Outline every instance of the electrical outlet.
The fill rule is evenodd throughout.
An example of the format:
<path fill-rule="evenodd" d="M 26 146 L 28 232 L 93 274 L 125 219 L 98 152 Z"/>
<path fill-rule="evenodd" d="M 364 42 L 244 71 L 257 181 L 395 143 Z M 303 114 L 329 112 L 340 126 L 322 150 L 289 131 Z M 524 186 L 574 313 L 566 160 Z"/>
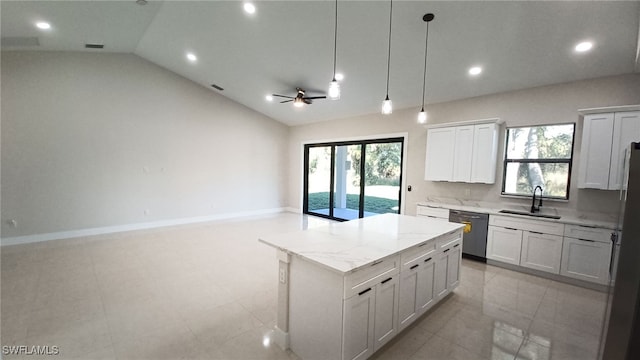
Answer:
<path fill-rule="evenodd" d="M 14 228 L 17 228 L 18 224 L 16 220 L 15 219 L 11 219 L 7 221 L 7 224 Z"/>
<path fill-rule="evenodd" d="M 286 274 L 285 269 L 281 268 L 280 270 L 279 268 L 279 279 L 280 283 L 285 284 L 286 282 Z"/>
<path fill-rule="evenodd" d="M 464 191 L 464 195 L 466 198 L 470 198 L 471 194 L 470 188 L 465 188 Z"/>

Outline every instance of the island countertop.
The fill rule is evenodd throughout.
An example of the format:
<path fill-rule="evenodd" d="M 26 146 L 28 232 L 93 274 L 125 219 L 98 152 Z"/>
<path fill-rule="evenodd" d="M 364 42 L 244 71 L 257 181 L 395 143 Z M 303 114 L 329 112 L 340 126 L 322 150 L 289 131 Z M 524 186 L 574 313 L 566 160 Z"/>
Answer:
<path fill-rule="evenodd" d="M 412 247 L 434 239 L 462 228 L 461 224 L 447 222 L 440 219 L 423 218 L 394 214 L 383 214 L 361 219 L 338 223 L 332 223 L 324 226 L 293 232 L 260 237 L 259 241 L 283 251 L 293 256 L 297 256 L 342 274 L 353 272 L 378 260 L 401 252 Z"/>

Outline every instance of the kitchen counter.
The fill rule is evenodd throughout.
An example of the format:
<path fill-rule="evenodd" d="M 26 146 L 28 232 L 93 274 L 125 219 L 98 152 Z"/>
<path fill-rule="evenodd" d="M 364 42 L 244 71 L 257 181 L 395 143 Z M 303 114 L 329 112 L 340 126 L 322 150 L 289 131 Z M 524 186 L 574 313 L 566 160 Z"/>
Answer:
<path fill-rule="evenodd" d="M 322 227 L 259 238 L 259 241 L 283 251 L 290 255 L 298 256 L 328 269 L 342 274 L 346 274 L 367 266 L 380 259 L 390 256 L 434 238 L 462 228 L 462 225 L 424 218 L 393 214 L 383 214 L 361 219 L 338 223 L 332 223 Z"/>
<path fill-rule="evenodd" d="M 525 219 L 532 219 L 567 224 L 596 227 L 600 227 L 608 229 L 615 229 L 616 225 L 615 220 L 610 215 L 600 214 L 589 214 L 553 209 L 542 207 L 542 214 L 557 215 L 562 217 L 560 219 L 556 219 L 541 217 L 504 213 L 498 212 L 504 209 L 522 211 L 530 211 L 527 206 L 509 204 L 487 203 L 475 203 L 463 201 L 456 203 L 441 201 L 425 201 L 423 202 L 418 202 L 417 205 L 435 208 L 441 208 L 490 214 Z"/>
<path fill-rule="evenodd" d="M 290 349 L 303 359 L 341 360 L 364 359 L 369 357 L 439 302 L 444 301 L 459 284 L 463 225 L 435 219 L 394 214 L 382 214 L 366 218 L 288 233 L 260 237 L 259 241 L 275 248 L 278 261 L 278 314 L 274 334 L 275 342 L 284 349 Z"/>

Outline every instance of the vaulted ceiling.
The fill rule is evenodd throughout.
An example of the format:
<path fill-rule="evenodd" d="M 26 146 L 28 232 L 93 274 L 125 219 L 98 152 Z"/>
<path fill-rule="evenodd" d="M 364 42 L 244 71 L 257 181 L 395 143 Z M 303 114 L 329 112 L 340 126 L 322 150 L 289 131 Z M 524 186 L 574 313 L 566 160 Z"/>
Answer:
<path fill-rule="evenodd" d="M 341 100 L 320 100 L 301 108 L 266 100 L 265 96 L 272 93 L 294 95 L 297 87 L 304 88 L 309 96 L 325 94 L 333 75 L 334 1 L 257 1 L 255 14 L 246 14 L 241 1 L 148 1 L 144 6 L 134 1 L 2 1 L 0 5 L 3 51 L 18 50 L 116 52 L 133 53 L 281 122 L 294 125 L 378 112 L 385 96 L 390 2 L 338 0 L 337 71 L 343 74 Z M 639 71 L 638 44 L 640 1 L 489 2 L 485 1 L 395 1 L 393 6 L 389 95 L 396 108 L 420 108 L 422 97 L 425 33 L 424 13 L 435 13 L 435 20 L 430 23 L 426 95 L 428 103 L 447 101 L 524 88 Z M 579 54 L 574 48 L 580 41 L 592 41 L 593 49 Z M 104 44 L 104 50 L 85 49 L 86 42 Z M 41 30 L 34 26 L 39 20 L 51 23 L 51 29 Z M 482 66 L 482 74 L 469 76 L 468 68 Z M 198 57 L 194 63 L 185 57 L 189 51 Z M 223 91 L 212 88 L 212 84 L 222 87 Z"/>

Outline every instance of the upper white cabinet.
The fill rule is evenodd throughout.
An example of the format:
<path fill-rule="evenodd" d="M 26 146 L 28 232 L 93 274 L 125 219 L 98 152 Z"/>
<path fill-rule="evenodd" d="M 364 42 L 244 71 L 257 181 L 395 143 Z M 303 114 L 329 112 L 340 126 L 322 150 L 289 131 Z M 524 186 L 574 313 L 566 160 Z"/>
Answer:
<path fill-rule="evenodd" d="M 425 180 L 436 181 L 445 181 L 479 183 L 494 183 L 497 157 L 498 127 L 498 120 L 494 119 L 487 122 L 487 120 L 466 122 L 460 123 L 456 126 L 434 127 L 428 129 L 425 170 Z"/>
<path fill-rule="evenodd" d="M 640 111 L 630 111 L 626 112 L 614 112 L 584 115 L 580 162 L 578 187 L 608 190 L 619 190 L 621 186 L 621 181 L 624 159 L 624 151 L 632 141 L 640 141 Z"/>
<path fill-rule="evenodd" d="M 425 179 L 436 181 L 448 181 L 452 180 L 453 176 L 454 157 L 456 129 L 453 127 L 439 128 L 428 130 L 427 137 L 427 154 L 425 166 Z"/>

